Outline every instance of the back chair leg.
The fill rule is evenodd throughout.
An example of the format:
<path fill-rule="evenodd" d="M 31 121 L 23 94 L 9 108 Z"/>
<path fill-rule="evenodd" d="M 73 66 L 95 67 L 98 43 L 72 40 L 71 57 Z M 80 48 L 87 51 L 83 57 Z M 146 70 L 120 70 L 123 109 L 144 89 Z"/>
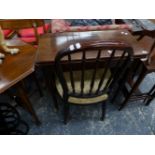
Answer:
<path fill-rule="evenodd" d="M 106 112 L 106 101 L 102 103 L 102 110 L 101 121 L 104 121 Z"/>

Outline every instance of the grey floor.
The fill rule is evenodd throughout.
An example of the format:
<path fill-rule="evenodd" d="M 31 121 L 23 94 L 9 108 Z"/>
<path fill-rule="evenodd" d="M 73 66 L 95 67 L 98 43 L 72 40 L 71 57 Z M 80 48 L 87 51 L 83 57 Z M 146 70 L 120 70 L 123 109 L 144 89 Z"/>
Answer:
<path fill-rule="evenodd" d="M 132 102 L 128 103 L 127 107 L 126 107 L 121 111 L 117 111 L 117 106 L 112 104 L 108 103 L 107 107 L 106 118 L 103 122 L 99 120 L 100 115 L 101 111 L 100 110 L 100 106 L 96 105 L 85 107 L 76 107 L 72 106 L 71 111 L 71 119 L 67 125 L 64 125 L 62 120 L 62 109 L 58 112 L 55 111 L 53 107 L 53 102 L 51 97 L 49 93 L 44 88 L 44 97 L 40 98 L 38 92 L 36 92 L 31 96 L 31 100 L 38 116 L 42 123 L 40 126 L 36 126 L 32 120 L 30 115 L 21 108 L 17 108 L 21 114 L 21 118 L 27 122 L 30 128 L 29 133 L 31 135 L 41 135 L 45 134 L 58 135 L 112 135 L 150 135 L 155 134 L 155 99 L 149 106 L 145 107 L 142 101 Z M 155 83 L 155 74 L 153 73 L 148 75 L 145 79 L 141 85 L 141 90 L 145 92 Z M 118 99 L 117 103 L 121 102 Z"/>

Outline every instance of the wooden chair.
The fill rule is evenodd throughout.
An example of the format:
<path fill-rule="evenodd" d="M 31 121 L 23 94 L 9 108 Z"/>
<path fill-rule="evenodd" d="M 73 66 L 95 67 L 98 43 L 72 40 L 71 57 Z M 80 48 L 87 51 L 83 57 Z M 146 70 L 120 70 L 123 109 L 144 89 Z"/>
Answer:
<path fill-rule="evenodd" d="M 130 91 L 129 91 L 126 89 L 124 89 L 125 95 L 125 100 L 124 100 L 119 108 L 119 110 L 123 109 L 127 104 L 129 100 L 133 101 L 134 100 L 143 100 L 145 104 L 145 105 L 149 105 L 151 102 L 155 97 L 155 83 L 150 89 L 150 90 L 143 93 L 140 92 L 139 87 L 142 82 L 146 76 L 146 75 L 150 73 L 155 72 L 155 49 L 152 49 L 152 44 L 154 41 L 154 39 L 149 37 L 144 37 L 143 39 L 138 42 L 149 51 L 150 51 L 150 53 L 147 60 L 136 60 L 133 64 L 133 72 L 132 72 L 130 77 L 131 77 L 129 84 L 131 87 Z"/>
<path fill-rule="evenodd" d="M 22 40 L 28 43 L 30 43 L 34 45 L 37 45 L 38 43 L 39 35 L 40 35 L 47 32 L 50 26 L 49 24 L 45 24 L 43 19 L 15 19 L 17 20 L 12 19 L 10 20 L 0 20 L 0 24 L 1 26 L 4 31 L 9 30 L 13 30 L 20 38 Z"/>
<path fill-rule="evenodd" d="M 131 47 L 125 43 L 117 42 L 111 42 L 102 41 L 98 42 L 91 42 L 72 45 L 66 49 L 59 51 L 55 59 L 56 75 L 57 73 L 58 80 L 56 80 L 56 84 L 57 90 L 62 99 L 64 103 L 64 123 L 66 124 L 68 120 L 70 104 L 79 105 L 88 105 L 102 103 L 102 113 L 101 120 L 104 120 L 106 103 L 105 103 L 109 98 L 110 92 L 112 95 L 112 89 L 114 94 L 119 92 L 123 86 L 127 77 L 127 72 L 130 66 L 131 61 L 133 52 Z M 93 51 L 94 57 L 91 56 Z M 119 83 L 119 86 L 115 85 Z M 116 91 L 113 90 L 115 87 Z M 78 68 L 77 66 L 78 63 Z"/>
<path fill-rule="evenodd" d="M 14 36 L 14 32 L 15 31 L 11 30 L 7 29 L 9 30 L 3 30 L 4 35 L 5 39 L 9 39 L 13 37 Z"/>

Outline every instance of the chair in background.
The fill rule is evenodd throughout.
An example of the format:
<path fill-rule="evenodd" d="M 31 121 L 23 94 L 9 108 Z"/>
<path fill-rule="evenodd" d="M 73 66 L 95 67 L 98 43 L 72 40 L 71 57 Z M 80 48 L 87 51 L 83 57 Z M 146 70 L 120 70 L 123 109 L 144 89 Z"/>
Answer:
<path fill-rule="evenodd" d="M 66 49 L 59 51 L 55 59 L 56 75 L 57 73 L 58 80 L 56 80 L 56 84 L 57 90 L 64 103 L 64 123 L 66 124 L 68 120 L 69 112 L 71 104 L 78 105 L 88 105 L 102 103 L 102 113 L 101 120 L 104 120 L 105 114 L 106 102 L 109 98 L 110 95 L 115 94 L 119 92 L 123 86 L 126 80 L 128 74 L 127 73 L 130 67 L 133 52 L 132 48 L 128 45 L 124 43 L 120 42 L 111 42 L 102 41 L 98 42 L 90 42 L 72 45 Z"/>
<path fill-rule="evenodd" d="M 13 37 L 14 36 L 14 32 L 15 31 L 11 30 L 7 29 L 9 30 L 3 30 L 4 35 L 5 39 L 9 39 Z"/>
<path fill-rule="evenodd" d="M 5 32 L 9 30 L 11 30 L 18 35 L 18 37 L 25 42 L 30 43 L 34 45 L 38 45 L 38 44 L 39 35 L 46 33 L 50 28 L 50 24 L 45 24 L 44 20 L 42 19 L 18 19 L 16 20 L 13 19 L 9 20 L 0 20 L 0 23 L 1 27 L 4 31 Z"/>
<path fill-rule="evenodd" d="M 119 108 L 119 110 L 123 109 L 127 104 L 130 99 L 131 101 L 138 100 L 143 100 L 145 104 L 145 105 L 149 105 L 151 102 L 155 97 L 155 84 L 151 87 L 149 91 L 142 93 L 141 92 L 139 89 L 140 84 L 142 83 L 147 74 L 154 72 L 155 72 L 155 49 L 152 49 L 152 44 L 154 41 L 154 39 L 150 37 L 146 36 L 140 40 L 139 39 L 139 43 L 149 51 L 150 51 L 149 55 L 147 60 L 136 60 L 133 64 L 133 72 L 132 72 L 130 77 L 131 77 L 129 86 L 131 86 L 131 88 L 129 91 L 126 89 L 124 89 L 125 95 L 125 100 L 124 100 Z"/>
<path fill-rule="evenodd" d="M 38 45 L 38 36 L 39 36 L 45 33 L 50 32 L 51 28 L 51 24 L 49 23 L 44 23 L 46 22 L 42 19 L 38 19 L 36 20 L 35 21 L 37 28 L 36 27 L 35 32 L 33 28 L 22 29 L 18 31 L 20 32 L 18 33 L 21 39 L 22 40 L 28 43 L 35 43 L 36 40 L 36 45 Z M 37 36 L 37 40 L 36 37 L 36 35 Z M 36 34 L 37 31 L 37 35 Z"/>

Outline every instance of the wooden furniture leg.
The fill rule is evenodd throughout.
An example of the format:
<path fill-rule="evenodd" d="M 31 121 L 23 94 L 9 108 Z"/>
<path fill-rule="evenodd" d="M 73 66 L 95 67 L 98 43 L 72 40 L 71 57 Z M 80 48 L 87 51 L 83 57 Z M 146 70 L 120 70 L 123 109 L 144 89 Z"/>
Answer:
<path fill-rule="evenodd" d="M 45 77 L 46 84 L 48 89 L 52 96 L 54 104 L 55 110 L 58 110 L 59 109 L 57 101 L 57 99 L 56 95 L 57 91 L 55 83 L 55 74 L 54 74 L 52 66 L 44 66 L 43 69 Z"/>
<path fill-rule="evenodd" d="M 22 81 L 20 82 L 16 85 L 17 92 L 17 96 L 19 96 L 21 100 L 22 107 L 26 109 L 32 116 L 35 121 L 36 124 L 39 125 L 41 124 L 40 120 L 39 120 L 37 115 L 36 114 L 35 110 L 34 110 L 32 105 L 26 93 L 25 94 L 25 89 L 24 89 Z"/>
<path fill-rule="evenodd" d="M 132 88 L 127 96 L 121 105 L 118 110 L 122 110 L 125 106 L 129 100 L 132 95 L 138 87 L 144 78 L 147 73 L 147 71 L 145 67 L 143 67 L 141 72 L 138 78 L 135 83 L 132 87 Z"/>
<path fill-rule="evenodd" d="M 145 105 L 148 106 L 155 97 L 155 84 L 150 90 L 148 94 L 150 98 L 144 101 Z"/>
<path fill-rule="evenodd" d="M 43 98 L 43 93 L 38 79 L 36 75 L 36 72 L 35 72 L 33 73 L 32 74 L 32 75 L 37 87 L 41 98 L 42 96 Z"/>

